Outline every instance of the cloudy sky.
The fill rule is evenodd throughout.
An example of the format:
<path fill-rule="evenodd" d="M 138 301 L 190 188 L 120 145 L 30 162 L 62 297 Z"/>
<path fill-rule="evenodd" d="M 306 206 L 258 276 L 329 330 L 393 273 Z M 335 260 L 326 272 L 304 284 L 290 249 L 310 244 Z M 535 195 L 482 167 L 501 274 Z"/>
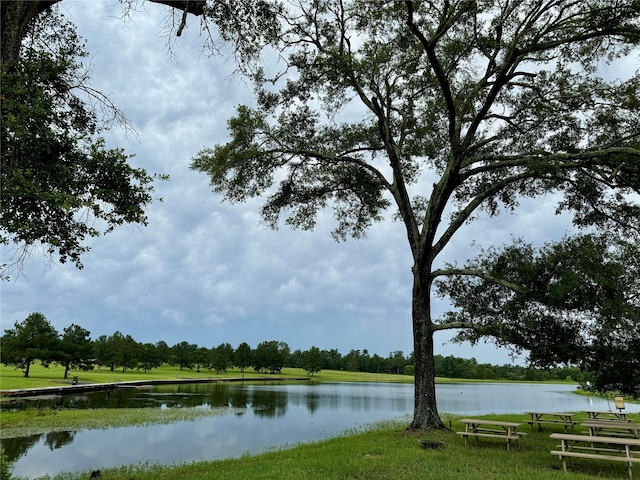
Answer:
<path fill-rule="evenodd" d="M 170 346 L 183 340 L 210 348 L 226 341 L 235 346 L 245 341 L 253 347 L 265 340 L 286 341 L 292 349 L 337 348 L 343 355 L 356 348 L 384 356 L 399 349 L 407 355 L 413 350 L 410 314 L 410 255 L 401 224 L 388 221 L 371 228 L 367 239 L 336 244 L 328 234 L 333 225 L 329 212 L 320 218 L 315 231 L 269 230 L 259 222 L 257 202 L 236 205 L 224 203 L 211 192 L 207 177 L 188 168 L 191 159 L 201 149 L 226 141 L 226 120 L 234 114 L 235 105 L 252 103 L 252 88 L 240 78 L 233 76 L 234 60 L 220 56 L 213 58 L 203 51 L 198 19 L 190 16 L 187 28 L 168 50 L 166 34 L 167 8 L 147 2 L 139 5 L 131 20 L 123 22 L 121 6 L 113 0 L 93 1 L 63 0 L 60 8 L 77 26 L 90 51 L 94 86 L 107 95 L 125 112 L 137 135 L 116 129 L 107 136 L 109 147 L 121 146 L 134 155 L 133 162 L 151 172 L 170 174 L 172 180 L 157 184 L 156 194 L 164 200 L 149 207 L 149 227 L 126 225 L 103 237 L 91 240 L 91 252 L 83 258 L 84 270 L 52 262 L 35 251 L 22 275 L 2 284 L 1 313 L 2 329 L 10 328 L 33 312 L 42 312 L 58 331 L 73 323 L 90 330 L 92 338 L 119 331 L 141 342 L 166 341 Z M 445 252 L 445 259 L 462 261 L 476 252 L 469 246 L 474 242 L 485 245 L 509 242 L 513 234 L 537 243 L 561 237 L 570 226 L 566 218 L 553 216 L 554 202 L 547 198 L 525 204 L 517 215 L 493 219 L 483 217 L 460 233 Z M 512 362 L 506 351 L 491 346 L 450 345 L 448 332 L 436 336 L 436 352 L 497 364 Z M 433 314 L 441 314 L 447 305 L 439 300 Z"/>

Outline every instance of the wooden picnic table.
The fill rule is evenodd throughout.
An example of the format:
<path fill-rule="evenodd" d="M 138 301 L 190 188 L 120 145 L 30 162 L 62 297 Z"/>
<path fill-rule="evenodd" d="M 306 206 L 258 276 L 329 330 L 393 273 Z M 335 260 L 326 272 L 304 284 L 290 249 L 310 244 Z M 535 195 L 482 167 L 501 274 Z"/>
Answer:
<path fill-rule="evenodd" d="M 506 449 L 508 450 L 512 440 L 518 441 L 524 433 L 518 432 L 517 429 L 521 423 L 499 421 L 487 419 L 476 419 L 466 418 L 459 421 L 465 424 L 465 431 L 456 433 L 463 437 L 467 446 L 468 437 L 472 436 L 477 438 L 481 437 L 498 438 L 506 440 Z"/>
<path fill-rule="evenodd" d="M 627 412 L 605 411 L 584 411 L 587 415 L 588 419 L 599 420 L 603 420 L 626 421 L 627 419 Z"/>
<path fill-rule="evenodd" d="M 638 457 L 640 445 L 640 439 L 634 438 L 625 438 L 615 437 L 556 433 L 554 433 L 549 436 L 554 439 L 560 440 L 560 450 L 553 450 L 549 453 L 559 456 L 562 461 L 564 471 L 567 471 L 566 457 L 571 457 L 606 460 L 609 461 L 622 461 L 627 463 L 628 467 L 629 478 L 633 480 L 632 469 L 633 463 L 640 463 L 640 457 Z"/>
<path fill-rule="evenodd" d="M 621 437 L 624 436 L 640 439 L 640 424 L 627 421 L 601 420 L 588 420 L 581 422 L 581 426 L 589 428 L 589 434 L 593 436 L 604 435 Z"/>
<path fill-rule="evenodd" d="M 574 426 L 578 423 L 572 419 L 577 415 L 572 413 L 552 412 L 525 412 L 531 416 L 531 418 L 528 422 L 532 430 L 533 424 L 538 424 L 538 430 L 542 431 L 542 424 L 549 424 L 562 425 L 566 433 L 568 427 L 574 428 Z"/>

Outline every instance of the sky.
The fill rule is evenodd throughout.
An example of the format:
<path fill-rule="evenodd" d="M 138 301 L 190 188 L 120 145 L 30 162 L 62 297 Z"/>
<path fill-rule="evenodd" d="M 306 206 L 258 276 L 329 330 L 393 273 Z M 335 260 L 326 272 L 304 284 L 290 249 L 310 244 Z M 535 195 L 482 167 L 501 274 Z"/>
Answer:
<path fill-rule="evenodd" d="M 206 175 L 188 169 L 191 159 L 203 148 L 227 141 L 226 123 L 238 104 L 252 104 L 252 86 L 234 74 L 234 60 L 223 55 L 211 57 L 203 48 L 198 19 L 191 15 L 181 38 L 172 37 L 170 50 L 166 33 L 167 8 L 150 2 L 139 3 L 131 19 L 123 21 L 121 5 L 111 0 L 64 0 L 59 6 L 87 41 L 95 88 L 107 94 L 126 115 L 136 135 L 117 127 L 105 135 L 109 147 L 121 147 L 134 156 L 132 163 L 152 173 L 168 173 L 172 180 L 156 183 L 155 197 L 162 197 L 148 208 L 149 226 L 124 225 L 105 236 L 89 240 L 91 251 L 83 257 L 83 270 L 53 261 L 35 250 L 21 273 L 2 283 L 0 319 L 2 331 L 40 311 L 60 333 L 73 322 L 89 330 L 93 339 L 119 331 L 142 343 L 164 341 L 171 345 L 185 341 L 209 348 L 227 342 L 235 347 L 244 341 L 255 348 L 261 341 L 285 341 L 291 349 L 336 349 L 345 355 L 353 348 L 384 356 L 399 349 L 406 355 L 413 351 L 411 320 L 411 257 L 402 224 L 389 219 L 372 227 L 365 239 L 336 243 L 329 234 L 334 225 L 329 211 L 322 213 L 315 231 L 296 231 L 284 226 L 272 231 L 259 222 L 259 199 L 243 204 L 228 204 L 211 191 Z M 444 253 L 443 260 L 462 262 L 479 252 L 472 244 L 484 246 L 508 243 L 516 236 L 538 244 L 562 237 L 571 226 L 568 217 L 554 215 L 555 202 L 549 197 L 523 203 L 517 214 L 492 219 L 485 215 L 459 232 Z M 512 359 L 507 351 L 491 345 L 451 344 L 451 332 L 438 332 L 435 338 L 435 354 L 472 358 L 490 364 L 523 363 L 523 357 Z M 436 298 L 433 314 L 435 318 L 447 310 L 447 302 Z"/>

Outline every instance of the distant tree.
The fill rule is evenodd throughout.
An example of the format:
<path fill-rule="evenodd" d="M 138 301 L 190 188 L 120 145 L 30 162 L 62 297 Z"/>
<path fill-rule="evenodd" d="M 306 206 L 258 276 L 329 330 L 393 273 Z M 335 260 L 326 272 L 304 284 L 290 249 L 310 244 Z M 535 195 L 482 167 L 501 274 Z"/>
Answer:
<path fill-rule="evenodd" d="M 137 360 L 138 360 L 137 369 L 142 370 L 146 373 L 147 372 L 154 368 L 157 368 L 163 364 L 158 346 L 150 343 L 139 344 Z"/>
<path fill-rule="evenodd" d="M 93 343 L 90 337 L 89 331 L 77 325 L 73 324 L 64 329 L 63 333 L 60 338 L 60 356 L 59 360 L 61 364 L 65 366 L 64 378 L 68 378 L 68 372 L 71 367 L 75 368 L 88 369 L 91 365 L 91 361 L 93 357 L 94 349 Z"/>
<path fill-rule="evenodd" d="M 332 208 L 336 220 L 335 239 L 362 238 L 370 225 L 387 217 L 397 218 L 412 259 L 412 316 L 415 379 L 413 429 L 445 428 L 437 410 L 434 362 L 434 335 L 443 330 L 473 330 L 475 322 L 448 322 L 432 316 L 434 280 L 463 273 L 442 267 L 442 254 L 458 233 L 473 219 L 517 210 L 521 200 L 550 194 L 559 199 L 558 211 L 571 211 L 577 226 L 623 231 L 639 242 L 640 194 L 640 72 L 633 70 L 624 78 L 600 74 L 612 62 L 633 62 L 640 44 L 639 1 L 567 0 L 470 1 L 464 0 L 411 1 L 327 0 L 284 1 L 277 17 L 283 30 L 270 38 L 270 47 L 278 52 L 279 63 L 264 68 L 242 65 L 255 87 L 255 103 L 237 106 L 236 116 L 229 120 L 229 141 L 199 152 L 191 167 L 208 174 L 213 190 L 227 200 L 237 203 L 263 195 L 262 220 L 276 229 L 281 224 L 312 230 L 322 209 Z"/>
<path fill-rule="evenodd" d="M 125 373 L 127 369 L 135 368 L 138 363 L 140 348 L 139 344 L 129 335 L 124 335 L 117 330 L 109 339 L 110 348 L 112 348 L 114 353 L 113 362 L 113 366 L 118 366 L 122 368 L 122 373 Z"/>
<path fill-rule="evenodd" d="M 200 372 L 201 367 L 206 368 L 215 368 L 214 363 L 214 355 L 213 351 L 205 347 L 200 347 L 195 350 L 192 357 L 192 361 L 196 368 L 196 372 Z"/>
<path fill-rule="evenodd" d="M 403 372 L 406 361 L 404 355 L 402 351 L 396 351 L 389 354 L 390 367 L 395 373 L 399 374 Z"/>
<path fill-rule="evenodd" d="M 115 356 L 115 352 L 111 345 L 109 341 L 109 337 L 105 335 L 101 335 L 93 341 L 93 355 L 96 362 L 100 366 L 109 366 L 111 371 L 113 371 L 115 367 L 114 360 Z"/>
<path fill-rule="evenodd" d="M 297 349 L 290 353 L 288 360 L 286 364 L 287 367 L 296 368 L 302 368 L 303 363 L 303 353 L 301 349 Z"/>
<path fill-rule="evenodd" d="M 6 365 L 14 365 L 24 371 L 24 377 L 29 377 L 30 366 L 36 359 L 47 365 L 51 361 L 56 359 L 60 351 L 60 344 L 58 333 L 42 313 L 34 312 L 21 322 L 15 322 L 13 329 L 6 330 L 0 342 L 0 353 L 2 363 Z"/>
<path fill-rule="evenodd" d="M 190 343 L 186 341 L 181 342 L 171 347 L 171 358 L 173 363 L 179 366 L 180 370 L 187 368 L 192 368 L 194 364 L 194 356 L 199 346 Z"/>
<path fill-rule="evenodd" d="M 286 362 L 290 353 L 288 345 L 284 342 L 280 342 L 273 340 L 269 341 L 261 342 L 256 348 L 254 352 L 254 357 L 253 366 L 256 371 L 267 371 L 271 373 L 280 373 Z"/>
<path fill-rule="evenodd" d="M 359 371 L 360 365 L 360 360 L 361 354 L 360 350 L 352 349 L 344 356 L 345 369 L 348 371 Z"/>
<path fill-rule="evenodd" d="M 243 374 L 246 367 L 251 366 L 253 361 L 251 356 L 253 356 L 251 347 L 245 342 L 239 344 L 235 351 L 234 356 L 234 365 L 240 369 Z"/>
<path fill-rule="evenodd" d="M 212 349 L 211 354 L 211 366 L 215 369 L 217 374 L 227 371 L 227 368 L 233 364 L 233 357 L 234 351 L 232 346 L 228 343 L 223 343 Z"/>
<path fill-rule="evenodd" d="M 155 344 L 159 358 L 161 363 L 169 363 L 171 356 L 171 350 L 165 341 L 160 341 Z"/>
<path fill-rule="evenodd" d="M 387 360 L 376 353 L 371 356 L 370 368 L 370 372 L 377 373 L 383 372 L 387 371 Z"/>
<path fill-rule="evenodd" d="M 309 350 L 303 353 L 302 360 L 302 367 L 308 374 L 312 376 L 316 373 L 320 372 L 323 361 L 323 355 L 318 347 L 312 346 Z"/>
<path fill-rule="evenodd" d="M 324 368 L 334 370 L 344 370 L 344 359 L 341 353 L 336 349 L 332 349 L 328 351 L 323 350 L 325 361 Z"/>

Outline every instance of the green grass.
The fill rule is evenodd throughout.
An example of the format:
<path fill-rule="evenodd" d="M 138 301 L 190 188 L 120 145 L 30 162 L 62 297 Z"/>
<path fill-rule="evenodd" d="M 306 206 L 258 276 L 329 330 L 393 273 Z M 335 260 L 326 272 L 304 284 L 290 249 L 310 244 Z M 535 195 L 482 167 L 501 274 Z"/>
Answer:
<path fill-rule="evenodd" d="M 527 435 L 507 452 L 502 441 L 490 439 L 471 440 L 466 448 L 461 437 L 450 431 L 416 432 L 406 430 L 404 425 L 384 424 L 371 430 L 355 432 L 329 440 L 279 449 L 253 456 L 246 456 L 236 459 L 169 466 L 130 466 L 101 470 L 101 480 L 172 480 L 177 478 L 191 480 L 244 480 L 249 479 L 298 480 L 358 479 L 367 480 L 397 480 L 430 479 L 438 480 L 477 479 L 544 480 L 549 479 L 582 480 L 598 478 L 627 479 L 627 466 L 622 462 L 605 462 L 573 458 L 569 463 L 569 472 L 565 474 L 557 457 L 548 452 L 555 447 L 555 442 L 549 438 L 549 432 L 556 431 L 552 427 L 542 432 L 530 431 L 524 423 Z M 422 439 L 443 441 L 443 448 L 425 451 L 418 442 Z M 55 479 L 76 480 L 88 478 L 88 472 L 60 475 Z M 527 422 L 528 415 L 499 415 L 500 420 Z M 454 430 L 464 430 L 458 416 L 444 417 L 447 426 L 450 420 Z"/>
<path fill-rule="evenodd" d="M 0 365 L 0 390 L 8 390 L 63 385 L 69 385 L 73 377 L 77 376 L 80 383 L 107 383 L 142 380 L 191 379 L 225 379 L 240 378 L 260 380 L 267 378 L 273 381 L 291 377 L 308 378 L 317 382 L 392 382 L 413 383 L 413 377 L 404 375 L 382 374 L 334 371 L 322 371 L 312 376 L 308 376 L 304 370 L 295 368 L 284 368 L 280 374 L 268 374 L 256 372 L 252 369 L 246 369 L 244 373 L 236 369 L 218 375 L 213 371 L 203 369 L 199 372 L 189 369 L 181 370 L 177 367 L 165 365 L 146 373 L 135 370 L 128 370 L 123 373 L 120 369 L 112 372 L 107 368 L 96 369 L 89 371 L 70 370 L 67 380 L 64 379 L 64 367 L 53 364 L 46 368 L 36 362 L 30 369 L 30 377 L 24 378 L 22 370 Z"/>

